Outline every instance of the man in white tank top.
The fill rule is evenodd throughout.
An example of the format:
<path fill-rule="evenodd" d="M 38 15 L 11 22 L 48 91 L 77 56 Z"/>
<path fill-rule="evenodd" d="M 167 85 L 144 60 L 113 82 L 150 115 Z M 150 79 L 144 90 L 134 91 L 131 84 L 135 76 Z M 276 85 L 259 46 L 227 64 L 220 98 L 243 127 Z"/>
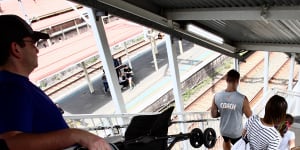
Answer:
<path fill-rule="evenodd" d="M 223 149 L 226 150 L 230 150 L 231 148 L 231 144 L 233 144 L 239 140 L 241 138 L 243 129 L 242 121 L 244 113 L 248 119 L 252 114 L 252 112 L 247 97 L 237 91 L 237 86 L 238 88 L 240 78 L 240 74 L 235 70 L 230 70 L 227 74 L 226 76 L 227 88 L 223 91 L 216 93 L 213 100 L 211 110 L 211 114 L 213 118 L 221 117 L 220 122 L 220 128 L 222 136 L 224 140 L 223 145 Z"/>

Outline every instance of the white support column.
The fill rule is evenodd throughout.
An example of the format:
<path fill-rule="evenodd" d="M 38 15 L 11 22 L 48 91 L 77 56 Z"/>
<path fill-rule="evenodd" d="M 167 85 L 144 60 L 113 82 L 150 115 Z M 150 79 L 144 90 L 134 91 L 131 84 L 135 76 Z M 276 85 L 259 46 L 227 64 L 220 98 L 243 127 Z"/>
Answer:
<path fill-rule="evenodd" d="M 182 39 L 179 39 L 178 42 L 179 46 L 180 54 L 183 54 L 183 48 L 182 43 Z"/>
<path fill-rule="evenodd" d="M 51 39 L 47 39 L 47 42 L 50 47 L 52 44 Z"/>
<path fill-rule="evenodd" d="M 166 42 L 168 58 L 170 71 L 172 76 L 173 86 L 173 91 L 175 99 L 176 108 L 178 113 L 184 112 L 183 99 L 182 101 L 181 90 L 180 77 L 178 64 L 177 61 L 177 54 L 174 48 L 173 48 L 171 36 L 167 34 L 166 35 Z"/>
<path fill-rule="evenodd" d="M 61 26 L 63 25 L 60 25 L 61 33 L 62 33 L 63 39 L 60 40 L 67 40 L 66 39 L 66 38 L 63 27 Z M 62 41 L 58 41 L 60 42 Z"/>
<path fill-rule="evenodd" d="M 184 112 L 184 106 L 181 91 L 181 87 L 180 78 L 179 69 L 177 61 L 177 54 L 175 49 L 173 48 L 171 36 L 168 34 L 166 34 L 166 43 L 168 58 L 169 63 L 169 67 L 171 74 L 172 81 L 173 87 L 173 92 L 175 100 L 175 104 L 177 112 L 181 113 Z M 186 133 L 187 131 L 186 125 L 184 124 L 180 124 L 181 132 Z M 179 119 L 180 121 L 184 121 L 185 120 L 183 116 L 179 115 Z M 184 147 L 184 149 L 187 149 L 187 145 L 185 142 Z"/>
<path fill-rule="evenodd" d="M 291 91 L 293 87 L 293 83 L 294 73 L 295 59 L 295 53 L 292 53 L 291 55 L 290 70 L 289 76 L 288 89 L 289 90 Z"/>
<path fill-rule="evenodd" d="M 107 23 L 110 23 L 111 22 L 110 17 L 112 15 L 108 14 L 107 19 Z"/>
<path fill-rule="evenodd" d="M 96 23 L 96 17 L 92 8 L 87 8 L 87 10 L 90 20 L 91 25 L 96 41 L 97 46 L 99 50 L 99 54 L 103 64 L 103 67 L 106 73 L 107 79 L 109 85 L 112 98 L 115 107 L 116 113 L 126 113 L 126 109 L 124 101 L 122 96 L 121 91 L 116 73 L 116 72 L 115 68 L 113 64 L 111 52 L 109 46 L 104 28 L 103 22 L 102 19 L 99 19 L 99 22 Z"/>
<path fill-rule="evenodd" d="M 129 55 L 127 46 L 126 42 L 124 42 L 124 46 L 127 58 L 128 63 L 130 68 L 133 69 L 132 67 L 131 60 Z"/>
<path fill-rule="evenodd" d="M 263 92 L 263 96 L 267 96 L 266 95 L 268 91 L 269 75 L 269 52 L 267 51 L 265 52 L 264 65 L 264 85 Z"/>
<path fill-rule="evenodd" d="M 240 68 L 239 67 L 239 60 L 235 58 L 233 58 L 234 65 L 234 69 L 239 72 Z"/>
<path fill-rule="evenodd" d="M 48 39 L 47 40 L 48 45 L 51 46 L 52 45 L 51 36 L 49 33 L 50 38 Z M 52 29 L 52 27 L 50 26 L 48 28 L 50 32 Z"/>
<path fill-rule="evenodd" d="M 88 88 L 89 86 L 90 93 L 94 93 L 94 88 L 89 76 L 89 74 L 88 74 L 86 66 L 84 62 L 81 62 L 82 67 L 85 75 L 85 77 L 88 83 Z"/>
<path fill-rule="evenodd" d="M 76 21 L 76 20 L 75 18 L 74 22 L 76 29 L 78 35 L 80 35 L 80 33 L 78 25 Z"/>
<path fill-rule="evenodd" d="M 31 25 L 31 22 L 28 16 L 26 11 L 22 2 L 22 0 L 18 0 L 20 9 L 21 9 L 21 11 L 25 17 L 26 22 L 30 25 Z"/>
<path fill-rule="evenodd" d="M 239 60 L 235 58 L 233 58 L 233 65 L 235 66 L 233 66 L 236 71 L 239 72 L 240 71 L 239 64 Z M 239 86 L 238 84 L 237 90 L 239 91 Z"/>
<path fill-rule="evenodd" d="M 153 37 L 153 41 L 154 49 L 155 54 L 158 55 L 158 51 L 155 37 Z"/>
<path fill-rule="evenodd" d="M 159 70 L 158 65 L 157 58 L 156 60 L 155 46 L 153 41 L 155 40 L 151 35 L 150 40 L 150 41 L 152 49 L 153 61 L 155 68 L 156 72 L 157 71 Z"/>
<path fill-rule="evenodd" d="M 156 33 L 157 32 L 153 29 L 151 29 L 151 35 L 153 43 L 154 51 L 156 55 L 158 55 L 158 51 L 155 37 L 157 36 Z"/>

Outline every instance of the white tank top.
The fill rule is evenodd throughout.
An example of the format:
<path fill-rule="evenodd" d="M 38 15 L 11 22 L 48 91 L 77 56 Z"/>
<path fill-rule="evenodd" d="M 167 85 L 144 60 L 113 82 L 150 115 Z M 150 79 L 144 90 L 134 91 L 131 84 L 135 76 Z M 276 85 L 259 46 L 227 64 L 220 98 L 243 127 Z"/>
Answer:
<path fill-rule="evenodd" d="M 284 135 L 280 144 L 279 150 L 289 150 L 289 146 L 288 142 L 293 139 L 295 139 L 295 133 L 289 130 L 284 134 Z"/>

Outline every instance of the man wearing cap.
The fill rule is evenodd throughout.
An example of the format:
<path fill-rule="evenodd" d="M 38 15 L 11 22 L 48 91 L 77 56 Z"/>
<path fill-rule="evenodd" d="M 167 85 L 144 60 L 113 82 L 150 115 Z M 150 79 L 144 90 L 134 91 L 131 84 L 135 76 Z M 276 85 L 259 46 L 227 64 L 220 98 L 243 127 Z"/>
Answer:
<path fill-rule="evenodd" d="M 33 31 L 32 29 L 24 20 L 17 16 L 13 15 L 1 15 L 0 19 L 0 100 L 0 138 L 14 137 L 12 141 L 6 145 L 11 149 L 28 149 L 32 150 L 63 149 L 75 144 L 79 144 L 91 150 L 110 150 L 109 144 L 103 139 L 91 133 L 77 129 L 73 129 L 69 128 L 56 106 L 45 93 L 29 81 L 29 75 L 38 65 L 37 53 L 39 52 L 35 44 L 39 39 L 48 39 L 49 35 L 39 32 Z M 1 135 L 11 135 L 6 137 Z"/>

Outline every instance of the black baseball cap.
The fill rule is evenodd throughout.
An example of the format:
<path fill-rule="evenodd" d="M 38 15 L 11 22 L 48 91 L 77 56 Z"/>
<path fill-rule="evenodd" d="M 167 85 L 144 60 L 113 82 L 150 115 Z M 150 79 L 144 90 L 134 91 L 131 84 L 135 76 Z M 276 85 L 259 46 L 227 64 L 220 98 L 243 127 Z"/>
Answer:
<path fill-rule="evenodd" d="M 34 40 L 38 41 L 40 39 L 49 39 L 49 35 L 45 33 L 34 31 L 28 23 L 20 17 L 16 15 L 0 15 L 0 42 L 8 42 L 19 41 L 23 39 L 25 37 L 30 37 Z"/>

